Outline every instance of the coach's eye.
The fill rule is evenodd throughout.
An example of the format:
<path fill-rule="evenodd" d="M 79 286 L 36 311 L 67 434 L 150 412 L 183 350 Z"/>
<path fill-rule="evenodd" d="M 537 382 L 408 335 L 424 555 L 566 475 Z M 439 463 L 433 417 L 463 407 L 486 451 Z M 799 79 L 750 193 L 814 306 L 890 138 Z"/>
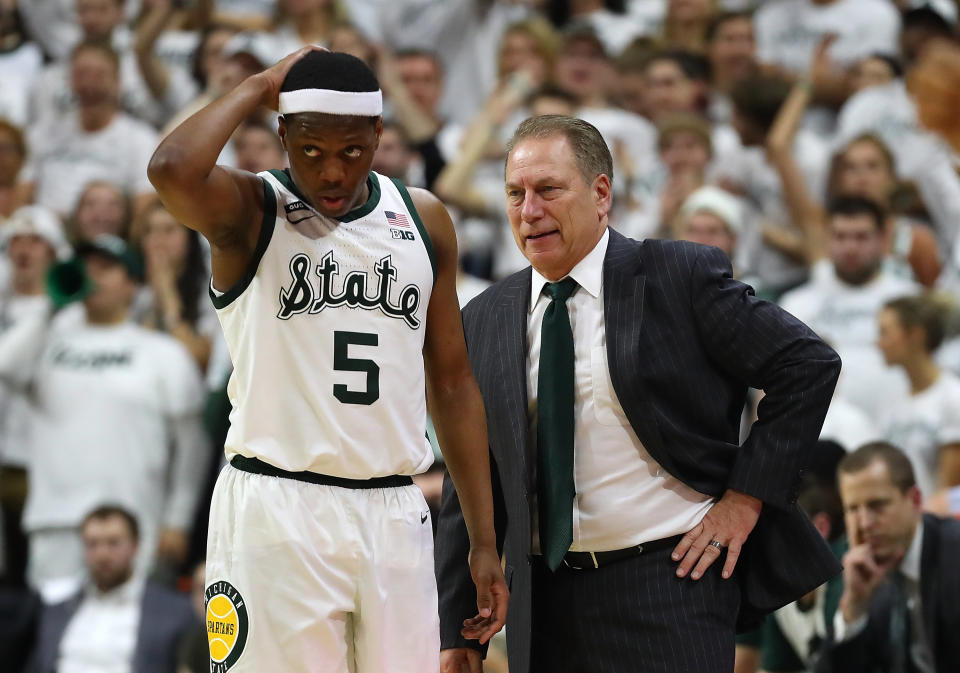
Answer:
<path fill-rule="evenodd" d="M 354 146 L 354 147 L 347 148 L 344 152 L 345 156 L 349 158 L 359 158 L 363 152 L 362 148 Z"/>
<path fill-rule="evenodd" d="M 309 157 L 316 157 L 320 155 L 320 150 L 313 146 L 305 146 L 303 149 L 304 153 Z"/>

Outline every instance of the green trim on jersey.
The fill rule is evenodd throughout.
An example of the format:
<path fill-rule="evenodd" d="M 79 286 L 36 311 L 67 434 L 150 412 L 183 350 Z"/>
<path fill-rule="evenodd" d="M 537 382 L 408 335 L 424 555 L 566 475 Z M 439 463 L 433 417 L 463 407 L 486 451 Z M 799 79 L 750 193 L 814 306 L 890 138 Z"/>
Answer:
<path fill-rule="evenodd" d="M 222 295 L 215 294 L 211 284 L 208 289 L 213 304 L 216 309 L 223 309 L 240 296 L 250 284 L 255 276 L 272 237 L 277 217 L 277 201 L 274 189 L 266 180 L 262 179 L 264 193 L 263 218 L 256 247 L 241 279 Z"/>
<path fill-rule="evenodd" d="M 438 271 L 437 261 L 435 251 L 428 233 L 424 225 L 405 185 L 399 179 L 391 178 L 398 190 L 405 204 L 412 215 L 415 223 L 419 231 L 430 260 L 433 272 L 434 284 L 436 283 Z"/>
<path fill-rule="evenodd" d="M 338 218 L 330 218 L 343 222 L 350 222 L 366 216 L 375 209 L 379 202 L 381 195 L 379 182 L 372 172 L 367 177 L 367 185 L 370 191 L 368 199 L 361 205 Z M 294 183 L 288 169 L 281 170 L 271 169 L 267 171 L 302 201 L 309 205 L 310 202 Z"/>

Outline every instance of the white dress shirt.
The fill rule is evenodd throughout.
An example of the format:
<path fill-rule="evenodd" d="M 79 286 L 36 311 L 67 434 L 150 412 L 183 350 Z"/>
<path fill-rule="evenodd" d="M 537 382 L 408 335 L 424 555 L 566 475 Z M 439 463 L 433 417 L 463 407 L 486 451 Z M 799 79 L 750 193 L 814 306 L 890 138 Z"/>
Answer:
<path fill-rule="evenodd" d="M 133 657 L 140 623 L 144 585 L 140 580 L 133 579 L 112 590 L 103 593 L 92 587 L 86 591 L 78 609 L 69 622 L 61 642 L 57 667 L 58 673 L 131 673 Z"/>
<path fill-rule="evenodd" d="M 665 471 L 647 452 L 635 433 L 620 404 L 612 385 L 607 359 L 603 294 L 603 265 L 610 234 L 606 231 L 596 246 L 569 274 L 579 285 L 567 302 L 575 348 L 575 396 L 574 479 L 576 490 L 573 506 L 573 551 L 604 551 L 620 549 L 686 532 L 698 524 L 714 502 L 711 497 L 693 490 Z M 537 393 L 542 319 L 550 300 L 542 291 L 548 281 L 534 269 L 527 329 L 529 349 L 527 358 L 528 426 L 531 442 L 536 446 Z M 533 549 L 539 551 L 538 517 L 533 506 Z"/>
<path fill-rule="evenodd" d="M 910 654 L 913 663 L 920 673 L 935 673 L 933 656 L 926 637 L 921 600 L 920 582 L 923 535 L 923 524 L 920 520 L 910 546 L 899 566 L 898 571 L 904 576 L 911 631 Z M 838 610 L 834 617 L 834 637 L 837 642 L 848 640 L 859 634 L 866 626 L 868 619 L 867 613 L 848 624 L 843 617 L 842 611 Z"/>

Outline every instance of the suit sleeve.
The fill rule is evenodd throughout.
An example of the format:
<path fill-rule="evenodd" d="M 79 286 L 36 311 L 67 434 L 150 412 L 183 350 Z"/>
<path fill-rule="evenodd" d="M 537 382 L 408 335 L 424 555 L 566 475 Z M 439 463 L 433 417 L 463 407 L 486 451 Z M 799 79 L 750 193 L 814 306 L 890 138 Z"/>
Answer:
<path fill-rule="evenodd" d="M 803 323 L 776 305 L 756 298 L 750 287 L 733 279 L 729 259 L 719 249 L 706 247 L 697 255 L 691 274 L 691 300 L 700 338 L 711 358 L 719 367 L 749 386 L 763 390 L 765 395 L 758 408 L 758 419 L 739 451 L 729 476 L 727 487 L 753 496 L 775 506 L 785 507 L 793 503 L 805 460 L 804 452 L 817 441 L 840 371 L 840 356 Z"/>
<path fill-rule="evenodd" d="M 839 642 L 833 638 L 833 628 L 828 624 L 829 636 L 819 652 L 815 667 L 815 673 L 841 673 L 880 670 L 879 653 L 884 650 L 884 643 L 889 637 L 889 632 L 884 634 L 881 626 L 882 620 L 877 613 L 876 605 L 872 608 L 865 628 L 855 636 Z M 889 622 L 889 613 L 886 614 Z"/>
<path fill-rule="evenodd" d="M 441 649 L 462 648 L 476 649 L 486 655 L 487 645 L 481 646 L 478 641 L 465 639 L 460 632 L 464 621 L 477 614 L 476 590 L 468 566 L 469 540 L 457 493 L 448 473 L 444 478 L 436 541 L 435 567 L 438 589 Z M 505 518 L 501 484 L 496 464 L 491 454 L 491 482 L 493 490 L 494 514 L 498 554 L 502 555 Z"/>

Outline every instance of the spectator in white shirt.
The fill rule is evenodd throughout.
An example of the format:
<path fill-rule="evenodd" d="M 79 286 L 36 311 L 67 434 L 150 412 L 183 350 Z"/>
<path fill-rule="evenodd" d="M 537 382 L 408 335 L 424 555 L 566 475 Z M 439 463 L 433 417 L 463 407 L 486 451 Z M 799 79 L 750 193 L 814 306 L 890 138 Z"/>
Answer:
<path fill-rule="evenodd" d="M 54 262 L 67 256 L 70 250 L 63 233 L 62 224 L 53 212 L 38 206 L 26 206 L 17 210 L 3 227 L 3 240 L 10 263 L 11 275 L 9 289 L 0 293 L 0 335 L 26 317 L 48 310 L 49 304 L 44 283 L 47 271 Z M 26 396 L 0 385 L 0 514 L 2 518 L 2 558 L 0 562 L 0 574 L 6 583 L 16 586 L 24 586 L 27 555 L 27 541 L 21 525 L 21 520 L 27 493 L 27 466 L 29 458 L 28 419 L 30 408 Z"/>
<path fill-rule="evenodd" d="M 889 0 L 780 0 L 764 3 L 755 15 L 758 55 L 758 61 L 796 75 L 806 74 L 818 45 L 829 35 L 836 36 L 829 49 L 829 56 L 833 67 L 815 84 L 819 98 L 839 102 L 846 96 L 845 70 L 863 57 L 875 52 L 895 53 L 901 21 L 897 11 Z"/>
<path fill-rule="evenodd" d="M 129 0 L 74 0 L 78 33 L 69 43 L 65 56 L 71 55 L 76 46 L 85 42 L 96 42 L 109 46 L 117 52 L 119 80 L 118 103 L 124 111 L 142 120 L 155 124 L 161 123 L 167 112 L 150 91 L 140 71 L 133 49 L 133 37 L 126 24 L 125 6 L 134 4 Z M 57 61 L 45 68 L 33 81 L 30 96 L 30 118 L 35 122 L 43 122 L 66 117 L 75 110 L 79 102 L 71 87 L 71 76 L 69 58 L 58 57 Z"/>
<path fill-rule="evenodd" d="M 835 392 L 874 417 L 888 401 L 900 399 L 907 394 L 907 379 L 901 372 L 886 367 L 876 343 L 876 317 L 886 300 L 917 291 L 917 285 L 886 270 L 883 265 L 886 249 L 885 217 L 882 210 L 872 201 L 859 197 L 842 197 L 828 205 L 827 244 L 829 260 L 823 260 L 814 267 L 809 282 L 785 294 L 780 302 L 783 307 L 804 322 L 835 348 L 845 363 Z"/>
<path fill-rule="evenodd" d="M 141 525 L 142 543 L 137 565 L 145 573 L 158 557 L 165 563 L 178 564 L 186 553 L 187 537 L 209 453 L 200 417 L 203 391 L 197 366 L 177 340 L 128 322 L 129 310 L 143 272 L 138 259 L 120 238 L 102 235 L 78 248 L 79 257 L 68 266 L 58 267 L 59 291 L 52 294 L 56 306 L 83 297 L 82 311 L 63 310 L 52 322 L 49 311 L 21 321 L 0 338 L 0 376 L 11 385 L 30 390 L 31 411 L 28 475 L 31 484 L 22 521 L 30 542 L 28 578 L 46 597 L 69 595 L 83 575 L 79 527 L 83 513 L 105 500 L 121 503 L 135 513 Z M 87 281 L 70 288 L 63 281 L 72 269 L 76 281 L 86 275 Z"/>
<path fill-rule="evenodd" d="M 78 102 L 77 110 L 66 117 L 33 126 L 29 135 L 31 157 L 28 166 L 28 180 L 33 183 L 35 201 L 62 214 L 70 212 L 87 183 L 94 180 L 106 180 L 120 185 L 142 202 L 154 193 L 146 174 L 147 164 L 158 141 L 158 135 L 150 126 L 127 115 L 119 108 L 119 61 L 115 51 L 101 43 L 83 43 L 74 50 L 71 61 L 71 85 Z"/>
<path fill-rule="evenodd" d="M 82 590 L 65 601 L 47 606 L 41 616 L 31 673 L 176 673 L 176 650 L 185 635 L 199 626 L 187 596 L 150 582 L 145 582 L 135 571 L 139 540 L 138 522 L 131 512 L 119 506 L 101 505 L 86 515 L 81 526 L 87 582 Z"/>
<path fill-rule="evenodd" d="M 878 316 L 879 332 L 878 344 L 888 365 L 902 368 L 910 382 L 909 398 L 885 406 L 879 418 L 885 439 L 903 450 L 912 461 L 919 489 L 925 498 L 931 497 L 938 489 L 960 485 L 960 378 L 938 366 L 934 359 L 934 353 L 944 339 L 946 314 L 951 308 L 944 299 L 929 295 L 901 297 L 888 301 Z"/>

